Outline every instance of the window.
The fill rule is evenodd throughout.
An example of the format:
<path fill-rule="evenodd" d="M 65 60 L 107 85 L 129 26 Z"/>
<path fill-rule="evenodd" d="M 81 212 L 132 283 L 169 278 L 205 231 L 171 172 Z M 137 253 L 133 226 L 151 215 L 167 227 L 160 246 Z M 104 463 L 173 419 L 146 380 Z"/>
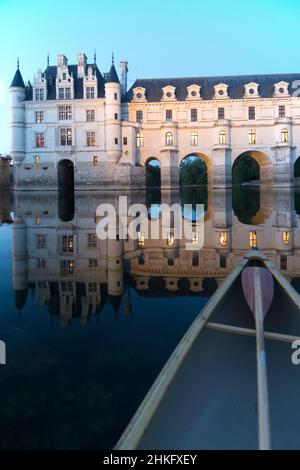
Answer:
<path fill-rule="evenodd" d="M 40 164 L 40 160 L 41 160 L 39 155 L 36 155 L 34 158 L 35 165 L 39 165 Z"/>
<path fill-rule="evenodd" d="M 171 122 L 172 120 L 172 110 L 166 110 L 166 120 L 167 122 Z"/>
<path fill-rule="evenodd" d="M 139 132 L 137 134 L 136 141 L 137 147 L 143 147 L 143 134 Z"/>
<path fill-rule="evenodd" d="M 60 145 L 63 146 L 71 146 L 72 144 L 72 129 L 70 128 L 61 128 L 60 131 Z"/>
<path fill-rule="evenodd" d="M 44 258 L 38 258 L 37 261 L 37 268 L 40 269 L 46 269 L 46 259 Z"/>
<path fill-rule="evenodd" d="M 219 259 L 220 268 L 226 268 L 226 255 L 224 254 L 220 254 L 220 261 Z"/>
<path fill-rule="evenodd" d="M 37 88 L 35 91 L 35 99 L 36 101 L 40 101 L 44 100 L 44 89 L 42 88 Z"/>
<path fill-rule="evenodd" d="M 255 108 L 256 107 L 252 106 L 248 108 L 248 119 L 251 120 L 255 120 Z"/>
<path fill-rule="evenodd" d="M 63 80 L 66 80 L 67 76 L 66 73 L 61 74 L 63 75 Z"/>
<path fill-rule="evenodd" d="M 62 260 L 61 263 L 61 275 L 67 275 L 74 274 L 75 270 L 75 261 L 73 260 Z"/>
<path fill-rule="evenodd" d="M 95 120 L 95 110 L 87 110 L 86 113 L 86 121 L 89 122 L 94 122 Z"/>
<path fill-rule="evenodd" d="M 71 120 L 72 118 L 72 107 L 70 106 L 59 106 L 59 120 Z"/>
<path fill-rule="evenodd" d="M 97 292 L 97 283 L 88 283 L 88 292 L 92 293 L 93 292 Z"/>
<path fill-rule="evenodd" d="M 45 146 L 44 133 L 36 133 L 36 147 L 41 148 L 43 148 Z"/>
<path fill-rule="evenodd" d="M 168 258 L 167 262 L 169 266 L 174 266 L 174 259 L 172 258 Z"/>
<path fill-rule="evenodd" d="M 191 122 L 197 122 L 198 118 L 197 113 L 197 109 L 191 109 Z"/>
<path fill-rule="evenodd" d="M 47 245 L 47 236 L 43 234 L 39 234 L 37 235 L 36 236 L 36 249 L 45 249 Z"/>
<path fill-rule="evenodd" d="M 286 106 L 283 105 L 279 106 L 279 116 L 280 118 L 284 118 L 285 116 L 285 107 Z"/>
<path fill-rule="evenodd" d="M 194 267 L 199 266 L 199 254 L 197 252 L 193 252 L 192 257 L 192 266 Z"/>
<path fill-rule="evenodd" d="M 249 247 L 252 248 L 256 248 L 257 246 L 257 236 L 256 231 L 250 231 L 249 234 Z"/>
<path fill-rule="evenodd" d="M 287 270 L 287 256 L 285 255 L 281 255 L 280 258 L 280 270 Z"/>
<path fill-rule="evenodd" d="M 97 248 L 97 234 L 95 233 L 89 233 L 88 236 L 88 247 L 91 248 Z"/>
<path fill-rule="evenodd" d="M 248 135 L 248 140 L 249 144 L 255 144 L 256 142 L 256 132 L 253 130 L 249 130 Z"/>
<path fill-rule="evenodd" d="M 96 166 L 98 165 L 99 161 L 98 160 L 98 156 L 93 156 L 93 165 Z"/>
<path fill-rule="evenodd" d="M 282 242 L 287 245 L 288 244 L 290 243 L 291 239 L 291 232 L 289 231 L 283 231 L 282 236 Z"/>
<path fill-rule="evenodd" d="M 224 107 L 220 107 L 219 109 L 218 107 L 218 119 L 221 120 L 225 119 L 225 111 Z"/>
<path fill-rule="evenodd" d="M 86 99 L 94 99 L 95 97 L 95 87 L 86 87 Z"/>
<path fill-rule="evenodd" d="M 64 100 L 64 99 L 68 100 L 71 99 L 71 88 L 69 87 L 60 87 L 58 91 L 58 96 L 60 100 Z"/>
<path fill-rule="evenodd" d="M 117 100 L 118 98 L 118 94 L 116 93 L 114 93 L 114 99 Z"/>
<path fill-rule="evenodd" d="M 123 144 L 126 145 L 127 145 L 128 141 L 127 142 L 127 137 L 124 137 L 123 140 Z"/>
<path fill-rule="evenodd" d="M 96 133 L 93 131 L 88 131 L 87 134 L 87 145 L 88 147 L 95 146 L 96 144 Z"/>
<path fill-rule="evenodd" d="M 198 144 L 198 133 L 196 132 L 192 132 L 191 135 L 191 146 L 197 146 Z"/>
<path fill-rule="evenodd" d="M 44 121 L 44 112 L 42 111 L 36 111 L 35 114 L 35 122 L 38 123 L 43 123 Z"/>
<path fill-rule="evenodd" d="M 98 260 L 96 258 L 93 258 L 89 259 L 89 267 L 92 268 L 97 267 L 98 265 Z"/>
<path fill-rule="evenodd" d="M 143 111 L 139 110 L 137 111 L 136 112 L 136 122 L 141 123 L 143 122 Z"/>
<path fill-rule="evenodd" d="M 74 239 L 73 235 L 63 235 L 62 238 L 62 253 L 74 253 Z"/>
<path fill-rule="evenodd" d="M 288 142 L 288 131 L 286 128 L 282 130 L 281 133 L 281 141 L 285 143 Z"/>
<path fill-rule="evenodd" d="M 166 146 L 172 146 L 173 144 L 173 134 L 171 132 L 167 132 L 166 135 L 165 140 Z"/>
<path fill-rule="evenodd" d="M 221 132 L 220 130 L 219 137 L 219 144 L 223 144 L 222 145 L 226 144 L 226 131 L 222 130 Z"/>
<path fill-rule="evenodd" d="M 144 265 L 145 263 L 145 261 L 144 254 L 140 254 L 138 258 L 138 264 L 140 265 Z"/>

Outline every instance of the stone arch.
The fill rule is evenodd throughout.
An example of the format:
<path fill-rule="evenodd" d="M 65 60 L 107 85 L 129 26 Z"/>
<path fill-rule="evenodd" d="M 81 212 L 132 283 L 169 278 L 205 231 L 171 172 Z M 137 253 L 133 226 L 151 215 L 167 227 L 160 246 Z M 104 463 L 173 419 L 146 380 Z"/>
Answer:
<path fill-rule="evenodd" d="M 146 187 L 160 187 L 161 185 L 161 164 L 160 160 L 156 157 L 152 156 L 148 158 L 147 158 L 145 162 L 145 169 Z"/>
<path fill-rule="evenodd" d="M 296 158 L 294 165 L 294 176 L 295 178 L 299 178 L 299 184 L 300 182 L 300 156 Z"/>
<path fill-rule="evenodd" d="M 74 163 L 70 160 L 68 159 L 64 159 L 60 161 L 59 162 L 57 166 L 57 172 L 58 190 L 61 190 L 74 191 Z"/>
<path fill-rule="evenodd" d="M 181 182 L 181 175 L 182 163 L 188 159 L 190 159 L 194 157 L 196 157 L 203 161 L 205 165 L 206 169 L 206 175 L 207 173 L 206 182 L 202 184 L 209 184 L 211 180 L 211 162 L 209 158 L 206 154 L 198 152 L 193 153 L 195 152 L 185 155 L 181 156 L 179 159 L 179 177 Z M 191 184 L 195 184 L 197 183 L 193 183 Z"/>
<path fill-rule="evenodd" d="M 259 181 L 261 185 L 268 184 L 272 184 L 273 180 L 273 167 L 271 159 L 268 155 L 263 152 L 255 150 L 248 150 L 238 154 L 233 160 L 232 169 L 232 173 L 234 166 L 238 160 L 246 156 L 250 157 L 255 160 L 259 167 Z"/>

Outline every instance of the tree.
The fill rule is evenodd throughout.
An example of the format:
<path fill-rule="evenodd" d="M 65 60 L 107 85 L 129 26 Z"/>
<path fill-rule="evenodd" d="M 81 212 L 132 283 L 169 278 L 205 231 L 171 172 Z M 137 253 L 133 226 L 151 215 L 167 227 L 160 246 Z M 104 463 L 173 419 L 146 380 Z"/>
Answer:
<path fill-rule="evenodd" d="M 232 178 L 233 184 L 239 184 L 255 180 L 259 180 L 260 172 L 259 166 L 255 159 L 246 154 L 237 158 L 233 166 Z"/>
<path fill-rule="evenodd" d="M 194 156 L 184 158 L 181 162 L 180 167 L 180 185 L 207 185 L 207 167 L 204 161 L 199 158 Z"/>

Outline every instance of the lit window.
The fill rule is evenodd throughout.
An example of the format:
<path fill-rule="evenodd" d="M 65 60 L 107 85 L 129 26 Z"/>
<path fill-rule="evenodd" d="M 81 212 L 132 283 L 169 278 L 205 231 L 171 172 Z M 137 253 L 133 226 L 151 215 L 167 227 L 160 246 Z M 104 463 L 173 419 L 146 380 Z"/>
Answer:
<path fill-rule="evenodd" d="M 136 122 L 141 123 L 143 122 L 143 112 L 142 110 L 138 110 L 137 112 L 136 110 Z"/>
<path fill-rule="evenodd" d="M 256 248 L 257 246 L 257 236 L 256 231 L 250 231 L 249 234 L 249 244 L 250 248 Z"/>
<path fill-rule="evenodd" d="M 95 97 L 95 87 L 86 87 L 86 99 L 94 99 Z"/>
<path fill-rule="evenodd" d="M 35 221 L 36 225 L 40 225 L 41 221 L 40 217 L 36 217 Z"/>
<path fill-rule="evenodd" d="M 219 109 L 218 107 L 218 118 L 219 120 L 223 120 L 225 117 L 225 111 L 224 107 L 220 107 Z"/>
<path fill-rule="evenodd" d="M 36 147 L 41 148 L 43 148 L 45 146 L 44 133 L 36 133 Z"/>
<path fill-rule="evenodd" d="M 197 111 L 197 109 L 191 109 L 191 122 L 197 122 L 198 118 Z"/>
<path fill-rule="evenodd" d="M 86 142 L 87 140 L 87 145 L 88 147 L 95 146 L 96 144 L 96 133 L 94 131 L 90 131 L 88 132 L 87 133 L 87 137 Z"/>
<path fill-rule="evenodd" d="M 191 146 L 197 146 L 198 144 L 198 133 L 196 132 L 192 132 L 191 135 Z"/>
<path fill-rule="evenodd" d="M 74 251 L 74 237 L 71 235 L 63 235 L 62 238 L 62 253 L 73 253 Z"/>
<path fill-rule="evenodd" d="M 98 165 L 99 161 L 98 160 L 98 156 L 94 156 L 93 159 L 93 165 L 96 166 Z"/>
<path fill-rule="evenodd" d="M 63 146 L 71 146 L 72 144 L 72 129 L 70 128 L 61 128 L 60 131 L 60 145 Z"/>
<path fill-rule="evenodd" d="M 143 235 L 142 236 L 141 232 L 138 232 L 138 245 L 139 247 L 143 247 L 145 243 L 145 239 Z"/>
<path fill-rule="evenodd" d="M 74 274 L 75 270 L 75 261 L 73 260 L 62 260 L 61 263 L 61 275 L 63 275 Z"/>
<path fill-rule="evenodd" d="M 42 111 L 36 111 L 35 116 L 35 121 L 36 123 L 40 123 L 44 122 L 44 112 Z"/>
<path fill-rule="evenodd" d="M 279 116 L 280 118 L 284 118 L 285 116 L 285 107 L 286 106 L 283 105 L 279 106 Z"/>
<path fill-rule="evenodd" d="M 254 130 L 250 130 L 248 133 L 248 140 L 249 144 L 255 144 L 256 142 L 256 132 Z"/>
<path fill-rule="evenodd" d="M 223 129 L 223 131 L 220 131 L 219 136 L 219 143 L 222 144 L 226 144 L 226 133 Z"/>
<path fill-rule="evenodd" d="M 95 110 L 87 110 L 86 113 L 86 121 L 89 122 L 94 122 L 95 120 Z"/>
<path fill-rule="evenodd" d="M 172 146 L 173 144 L 173 134 L 171 132 L 167 132 L 166 135 L 166 146 Z"/>
<path fill-rule="evenodd" d="M 34 158 L 35 164 L 38 165 L 40 164 L 40 156 L 38 155 L 37 154 Z"/>
<path fill-rule="evenodd" d="M 290 237 L 291 239 L 290 234 L 291 236 L 290 232 L 291 231 L 284 231 L 282 234 L 282 240 L 284 244 L 289 244 L 290 242 Z"/>
<path fill-rule="evenodd" d="M 139 132 L 138 131 L 136 139 L 137 147 L 142 147 L 143 145 L 143 134 Z"/>
<path fill-rule="evenodd" d="M 219 239 L 220 243 L 222 246 L 226 246 L 228 242 L 228 236 L 227 232 L 222 232 L 220 233 L 220 237 Z"/>
<path fill-rule="evenodd" d="M 252 106 L 248 108 L 248 119 L 251 120 L 255 120 L 255 108 L 256 107 Z"/>
<path fill-rule="evenodd" d="M 283 129 L 281 132 L 281 141 L 284 142 L 288 142 L 288 131 L 287 129 Z"/>
<path fill-rule="evenodd" d="M 72 118 L 72 107 L 70 106 L 59 106 L 59 120 L 71 120 Z"/>
<path fill-rule="evenodd" d="M 166 120 L 167 122 L 171 122 L 173 118 L 172 117 L 172 110 L 166 110 Z"/>
<path fill-rule="evenodd" d="M 169 246 L 173 246 L 175 241 L 174 235 L 173 233 L 169 233 L 167 239 L 167 245 Z"/>
<path fill-rule="evenodd" d="M 35 99 L 36 101 L 40 101 L 44 100 L 44 89 L 42 88 L 37 88 L 35 91 Z"/>

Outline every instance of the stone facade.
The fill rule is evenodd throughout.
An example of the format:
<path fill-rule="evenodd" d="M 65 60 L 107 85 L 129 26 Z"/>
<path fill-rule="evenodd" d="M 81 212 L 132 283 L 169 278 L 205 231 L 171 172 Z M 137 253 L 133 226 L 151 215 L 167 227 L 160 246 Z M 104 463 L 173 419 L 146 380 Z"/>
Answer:
<path fill-rule="evenodd" d="M 259 164 L 261 185 L 287 186 L 294 183 L 294 165 L 300 153 L 300 99 L 297 92 L 300 74 L 290 74 L 263 76 L 215 77 L 137 80 L 127 92 L 127 61 L 121 61 L 121 84 L 113 63 L 108 74 L 102 75 L 95 62 L 88 65 L 86 56 L 80 52 L 77 65 L 69 65 L 65 55 L 58 55 L 56 66 L 48 66 L 44 73 L 39 71 L 32 84 L 25 86 L 19 68 L 10 87 L 11 105 L 11 154 L 15 164 L 15 189 L 45 189 L 54 190 L 58 188 L 60 162 L 69 161 L 73 164 L 75 189 L 123 188 L 129 186 L 143 187 L 145 183 L 145 167 L 152 158 L 160 162 L 162 185 L 166 187 L 177 186 L 179 182 L 179 164 L 186 156 L 195 155 L 203 159 L 207 166 L 209 183 L 216 188 L 230 186 L 233 165 L 237 158 L 246 153 L 252 156 Z"/>

